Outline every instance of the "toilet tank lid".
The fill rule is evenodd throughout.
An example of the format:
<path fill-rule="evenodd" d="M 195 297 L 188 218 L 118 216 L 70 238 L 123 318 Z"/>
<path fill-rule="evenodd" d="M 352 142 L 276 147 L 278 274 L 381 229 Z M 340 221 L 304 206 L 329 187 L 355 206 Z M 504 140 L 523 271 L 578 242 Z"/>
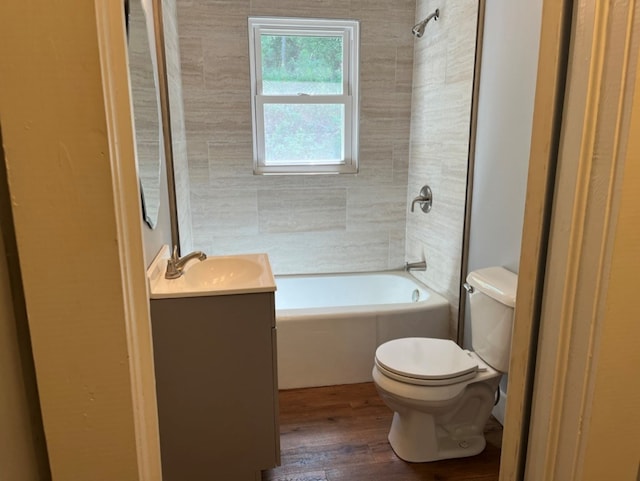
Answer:
<path fill-rule="evenodd" d="M 515 305 L 517 286 L 517 275 L 510 271 L 502 267 L 489 267 L 470 272 L 467 277 L 467 282 L 475 289 L 509 307 L 514 307 Z"/>

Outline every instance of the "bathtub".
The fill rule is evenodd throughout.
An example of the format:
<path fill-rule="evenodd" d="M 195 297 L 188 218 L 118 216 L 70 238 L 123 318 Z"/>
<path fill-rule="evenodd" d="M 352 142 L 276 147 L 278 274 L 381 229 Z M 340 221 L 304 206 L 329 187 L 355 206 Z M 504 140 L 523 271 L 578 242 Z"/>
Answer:
<path fill-rule="evenodd" d="M 278 367 L 278 384 L 280 389 L 370 382 L 375 350 L 378 345 L 391 339 L 414 336 L 440 338 L 448 338 L 449 304 L 443 297 L 431 291 L 402 270 L 357 274 L 339 274 L 292 276 L 276 276 L 276 312 Z"/>

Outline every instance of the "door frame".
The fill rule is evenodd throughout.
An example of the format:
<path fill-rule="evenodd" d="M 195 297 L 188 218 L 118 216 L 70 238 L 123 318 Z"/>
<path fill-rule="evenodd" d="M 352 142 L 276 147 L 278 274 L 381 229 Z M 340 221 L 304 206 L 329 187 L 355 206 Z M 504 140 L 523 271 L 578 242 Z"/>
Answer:
<path fill-rule="evenodd" d="M 624 429 L 626 423 L 639 424 L 636 409 L 640 387 L 629 386 L 624 380 L 634 378 L 628 366 L 640 364 L 635 346 L 628 340 L 640 338 L 638 308 L 609 289 L 612 285 L 631 287 L 631 265 L 638 269 L 639 249 L 613 249 L 628 238 L 638 238 L 638 205 L 629 200 L 631 181 L 637 181 L 639 147 L 629 133 L 640 130 L 640 82 L 636 76 L 639 21 L 638 8 L 635 1 L 605 2 L 557 2 L 546 0 L 543 5 L 542 32 L 518 289 L 500 477 L 500 481 L 514 480 L 637 479 L 640 450 L 632 430 Z M 602 399 L 615 399 L 616 416 L 611 409 Z M 619 384 L 607 381 L 614 366 Z M 617 223 L 618 216 L 637 220 L 633 223 Z M 562 62 L 567 66 L 564 78 Z"/>

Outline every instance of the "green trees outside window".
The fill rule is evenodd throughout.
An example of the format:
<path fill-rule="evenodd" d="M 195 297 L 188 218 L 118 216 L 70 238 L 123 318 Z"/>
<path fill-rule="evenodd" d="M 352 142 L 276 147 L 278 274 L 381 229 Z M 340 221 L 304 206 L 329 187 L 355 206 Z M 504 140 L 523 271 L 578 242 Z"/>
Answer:
<path fill-rule="evenodd" d="M 309 94 L 342 94 L 343 70 L 342 60 L 343 54 L 343 48 L 342 37 L 318 36 L 268 35 L 262 34 L 261 39 L 263 90 L 264 94 L 284 95 L 301 93 L 288 91 L 287 84 L 301 84 L 306 86 L 312 91 L 302 92 Z"/>

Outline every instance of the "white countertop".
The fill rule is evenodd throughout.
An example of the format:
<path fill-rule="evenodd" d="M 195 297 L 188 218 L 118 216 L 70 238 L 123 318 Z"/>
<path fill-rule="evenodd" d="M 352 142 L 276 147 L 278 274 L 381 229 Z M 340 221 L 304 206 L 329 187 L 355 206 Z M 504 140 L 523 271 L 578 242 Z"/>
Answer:
<path fill-rule="evenodd" d="M 164 275 L 166 271 L 167 261 L 170 256 L 169 247 L 165 244 L 147 270 L 147 279 L 151 299 L 195 297 L 229 295 L 271 292 L 276 291 L 276 285 L 267 254 L 250 254 L 227 256 L 216 256 L 208 257 L 205 261 L 193 260 L 187 263 L 182 276 L 176 279 L 165 279 Z"/>

